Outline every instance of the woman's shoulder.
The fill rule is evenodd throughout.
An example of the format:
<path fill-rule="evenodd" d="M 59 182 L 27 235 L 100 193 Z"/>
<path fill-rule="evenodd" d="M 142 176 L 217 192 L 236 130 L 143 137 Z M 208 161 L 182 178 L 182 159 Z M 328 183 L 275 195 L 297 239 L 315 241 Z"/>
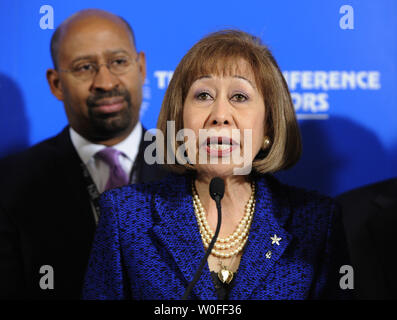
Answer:
<path fill-rule="evenodd" d="M 328 220 L 331 214 L 337 210 L 338 208 L 334 199 L 317 191 L 289 185 L 281 182 L 275 177 L 272 175 L 265 175 L 258 178 L 258 183 L 266 186 L 266 189 L 271 193 L 272 197 L 279 207 L 288 208 L 291 214 L 295 216 L 295 218 L 301 217 L 305 217 L 312 220 L 313 218 L 320 219 L 324 218 Z"/>
<path fill-rule="evenodd" d="M 110 207 L 129 206 L 138 206 L 151 201 L 152 197 L 155 195 L 162 198 L 168 198 L 177 192 L 181 192 L 185 188 L 187 177 L 171 173 L 160 180 L 145 183 L 131 184 L 122 187 L 109 190 L 103 193 L 100 198 L 100 203 L 101 207 L 112 206 Z"/>
<path fill-rule="evenodd" d="M 155 220 L 159 218 L 164 206 L 171 205 L 177 206 L 181 202 L 180 198 L 186 196 L 187 184 L 189 181 L 187 176 L 183 176 L 171 174 L 166 177 L 157 181 L 138 184 L 132 184 L 122 187 L 110 190 L 102 194 L 99 202 L 101 210 L 101 220 L 108 220 L 117 221 L 121 229 L 130 231 L 139 229 L 142 232 L 152 226 Z"/>
<path fill-rule="evenodd" d="M 297 204 L 307 204 L 307 202 L 315 202 L 327 204 L 331 204 L 335 203 L 332 197 L 322 194 L 318 191 L 290 185 L 282 182 L 274 176 L 269 174 L 265 174 L 267 175 L 262 175 L 257 178 L 261 182 L 266 184 L 274 192 L 287 196 L 293 202 Z"/>
<path fill-rule="evenodd" d="M 341 217 L 339 208 L 333 199 L 316 191 L 308 190 L 304 188 L 289 185 L 281 182 L 273 176 L 262 177 L 258 185 L 264 184 L 267 188 L 269 195 L 266 196 L 272 201 L 274 211 L 273 214 L 280 224 L 292 235 L 308 246 L 319 245 L 327 236 L 331 229 L 339 228 L 341 221 Z"/>

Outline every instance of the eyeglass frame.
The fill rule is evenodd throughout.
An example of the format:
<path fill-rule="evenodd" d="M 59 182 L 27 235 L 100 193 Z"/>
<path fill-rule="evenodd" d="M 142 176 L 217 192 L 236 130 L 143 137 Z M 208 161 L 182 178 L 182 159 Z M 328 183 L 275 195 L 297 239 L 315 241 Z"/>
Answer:
<path fill-rule="evenodd" d="M 109 66 L 111 63 L 112 62 L 106 63 L 96 64 L 90 63 L 96 66 L 95 67 L 94 66 L 95 72 L 93 75 L 86 79 L 80 78 L 73 73 L 76 70 L 68 69 L 59 69 L 56 71 L 61 72 L 67 72 L 72 74 L 76 79 L 84 81 L 90 80 L 95 78 L 100 70 L 100 69 L 102 66 L 106 66 L 110 73 L 116 76 L 122 75 L 128 72 L 128 67 L 132 66 L 134 63 L 132 62 L 138 62 L 139 58 L 139 53 L 136 58 L 132 58 L 130 64 L 124 72 L 120 73 L 117 74 L 113 72 Z M 129 59 L 131 58 L 129 57 L 128 57 Z"/>

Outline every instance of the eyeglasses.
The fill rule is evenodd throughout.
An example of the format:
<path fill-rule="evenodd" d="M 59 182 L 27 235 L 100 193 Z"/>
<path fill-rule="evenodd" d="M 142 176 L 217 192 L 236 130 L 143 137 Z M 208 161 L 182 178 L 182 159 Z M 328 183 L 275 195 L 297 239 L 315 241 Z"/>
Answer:
<path fill-rule="evenodd" d="M 70 69 L 59 69 L 60 72 L 69 72 L 77 79 L 85 81 L 86 80 L 90 80 L 94 78 L 97 74 L 102 66 L 106 66 L 111 73 L 115 75 L 121 75 L 127 73 L 135 62 L 139 61 L 139 55 L 134 59 L 127 57 L 119 57 L 111 59 L 108 63 L 99 64 L 91 62 L 83 62 L 75 66 Z"/>

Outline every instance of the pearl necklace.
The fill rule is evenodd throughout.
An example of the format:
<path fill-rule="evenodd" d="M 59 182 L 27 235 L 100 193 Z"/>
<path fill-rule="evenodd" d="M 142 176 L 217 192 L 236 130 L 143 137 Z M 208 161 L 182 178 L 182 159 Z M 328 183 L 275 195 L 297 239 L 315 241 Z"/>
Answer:
<path fill-rule="evenodd" d="M 251 182 L 251 195 L 245 207 L 245 213 L 236 229 L 234 233 L 223 239 L 217 239 L 214 248 L 211 252 L 212 255 L 221 258 L 229 258 L 238 254 L 244 247 L 248 238 L 249 230 L 255 208 L 255 183 Z M 193 204 L 201 235 L 205 248 L 207 249 L 214 234 L 209 225 L 206 218 L 205 212 L 193 182 L 192 184 Z M 234 248 L 236 248 L 229 252 L 223 252 L 216 250 L 228 250 Z"/>

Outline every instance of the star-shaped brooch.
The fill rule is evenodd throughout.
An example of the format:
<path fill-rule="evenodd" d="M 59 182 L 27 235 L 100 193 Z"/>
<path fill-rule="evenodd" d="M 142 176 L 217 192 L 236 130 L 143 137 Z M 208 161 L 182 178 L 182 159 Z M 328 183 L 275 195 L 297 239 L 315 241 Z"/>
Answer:
<path fill-rule="evenodd" d="M 274 237 L 270 237 L 271 241 L 272 239 L 272 244 L 275 244 L 280 245 L 279 242 L 279 241 L 283 239 L 281 237 L 277 237 L 276 233 L 275 235 L 274 233 Z"/>

